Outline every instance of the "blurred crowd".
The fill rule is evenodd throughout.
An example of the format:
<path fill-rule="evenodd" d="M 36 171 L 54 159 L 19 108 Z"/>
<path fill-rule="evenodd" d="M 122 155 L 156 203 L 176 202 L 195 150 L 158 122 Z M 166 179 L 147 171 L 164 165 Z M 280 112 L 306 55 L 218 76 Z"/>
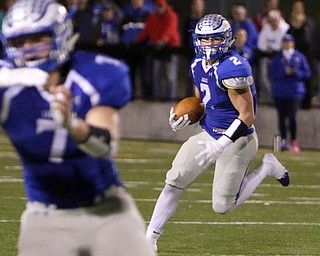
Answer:
<path fill-rule="evenodd" d="M 206 14 L 206 0 L 192 0 L 187 18 L 180 19 L 178 11 L 170 4 L 170 0 L 127 0 L 122 2 L 110 0 L 60 0 L 70 10 L 74 11 L 73 17 L 75 30 L 80 36 L 76 47 L 81 47 L 104 51 L 125 61 L 130 67 L 134 95 L 132 100 L 138 99 L 166 101 L 179 99 L 193 94 L 193 87 L 188 77 L 181 78 L 181 74 L 188 74 L 188 66 L 194 55 L 191 33 L 190 32 L 201 17 Z M 305 82 L 306 91 L 300 107 L 307 109 L 319 105 L 319 79 L 317 74 L 320 69 L 320 50 L 316 47 L 320 39 L 320 29 L 317 23 L 306 13 L 304 1 L 297 0 L 293 2 L 291 10 L 285 13 L 279 8 L 279 0 L 266 0 L 264 9 L 250 17 L 246 6 L 239 4 L 233 4 L 230 13 L 229 20 L 237 39 L 232 48 L 247 59 L 252 66 L 259 98 L 260 104 L 272 104 L 272 84 L 269 69 L 273 56 L 282 49 L 282 40 L 286 34 L 290 34 L 294 38 L 295 48 L 306 56 L 312 72 L 310 77 Z M 1 1 L 0 23 L 4 14 L 14 0 Z"/>

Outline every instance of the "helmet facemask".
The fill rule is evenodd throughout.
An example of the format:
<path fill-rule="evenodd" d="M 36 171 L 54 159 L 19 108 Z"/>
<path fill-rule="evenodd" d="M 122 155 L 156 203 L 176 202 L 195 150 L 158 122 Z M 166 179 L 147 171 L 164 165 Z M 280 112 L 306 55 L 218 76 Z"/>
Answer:
<path fill-rule="evenodd" d="M 4 20 L 3 29 L 3 42 L 6 55 L 15 67 L 32 67 L 39 68 L 45 71 L 50 71 L 55 69 L 67 61 L 72 47 L 70 44 L 72 37 L 73 31 L 71 19 L 67 14 L 66 8 L 52 0 L 19 0 L 9 10 L 7 15 Z M 27 38 L 34 38 L 42 36 L 47 35 L 50 40 L 35 42 L 30 46 L 19 47 L 19 40 L 23 41 Z M 48 55 L 43 55 L 46 50 Z"/>
<path fill-rule="evenodd" d="M 212 60 L 218 58 L 224 53 L 228 51 L 233 42 L 232 31 L 231 27 L 228 21 L 220 15 L 213 14 L 207 15 L 202 18 L 197 24 L 195 29 L 193 33 L 193 41 L 196 57 L 208 60 Z M 211 44 L 201 45 L 201 39 L 217 38 L 216 37 L 222 38 L 222 42 L 218 44 Z"/>
<path fill-rule="evenodd" d="M 30 34 L 9 39 L 6 40 L 7 44 L 6 45 L 7 54 L 14 60 L 15 66 L 22 67 L 20 66 L 33 67 L 38 67 L 42 65 L 47 62 L 50 57 L 50 54 L 52 54 L 53 42 L 53 38 L 51 33 L 37 33 L 35 34 Z M 32 42 L 30 46 L 25 46 L 25 41 Z M 41 39 L 44 37 L 46 40 Z"/>

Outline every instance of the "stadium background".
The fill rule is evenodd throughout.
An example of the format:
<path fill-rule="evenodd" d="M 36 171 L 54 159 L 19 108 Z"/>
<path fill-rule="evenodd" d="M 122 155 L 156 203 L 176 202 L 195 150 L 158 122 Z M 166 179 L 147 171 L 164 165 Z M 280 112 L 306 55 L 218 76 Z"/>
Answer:
<path fill-rule="evenodd" d="M 133 101 L 121 112 L 122 118 L 122 137 L 126 138 L 179 141 L 186 139 L 193 131 L 194 127 L 185 130 L 175 134 L 169 127 L 167 119 L 170 108 L 176 102 L 149 102 Z M 312 108 L 314 109 L 301 110 L 298 115 L 298 121 L 299 125 L 298 134 L 299 141 L 303 149 L 320 149 L 320 131 L 319 108 Z M 272 147 L 273 138 L 277 131 L 275 110 L 270 106 L 259 106 L 258 115 L 255 123 L 259 136 L 260 146 Z M 265 4 L 265 0 L 206 0 L 206 5 L 207 13 L 219 13 L 229 18 L 231 7 L 234 3 L 239 3 L 243 4 L 248 8 L 248 17 L 254 17 L 258 11 L 264 10 Z M 190 8 L 191 0 L 167 0 L 174 8 L 178 12 L 181 26 L 190 12 Z M 320 3 L 316 0 L 304 0 L 307 15 L 311 17 L 319 23 L 320 18 L 318 8 L 314 8 Z M 280 0 L 280 8 L 287 17 L 290 13 L 292 4 L 295 0 Z M 187 64 L 185 61 L 185 67 L 181 68 L 179 76 L 180 87 L 184 86 L 188 78 L 188 71 Z M 125 52 L 114 51 L 104 47 L 103 49 L 93 45 L 87 46 L 92 50 L 103 51 L 108 54 L 114 53 L 115 57 L 120 54 L 125 54 Z M 119 6 L 123 6 L 129 0 L 116 0 Z M 149 121 L 151 118 L 153 121 L 151 127 Z M 145 110 L 142 116 L 141 109 Z M 181 57 L 185 54 L 183 51 Z M 181 95 L 184 94 L 182 89 Z M 59 1 L 64 3 L 64 0 Z"/>
<path fill-rule="evenodd" d="M 230 15 L 231 6 L 235 3 L 239 3 L 245 5 L 248 10 L 248 16 L 253 17 L 259 11 L 263 10 L 265 6 L 265 0 L 205 0 L 206 4 L 207 13 L 219 13 L 227 17 Z M 179 16 L 180 20 L 184 20 L 190 11 L 191 0 L 167 0 L 169 4 L 173 5 Z M 316 0 L 306 0 L 304 1 L 306 13 L 317 21 L 319 21 L 320 19 L 319 13 L 319 9 L 314 7 L 320 3 Z M 294 0 L 280 0 L 279 6 L 282 11 L 288 16 L 291 9 L 291 7 Z M 118 4 L 122 6 L 128 1 L 126 0 L 117 0 Z"/>
<path fill-rule="evenodd" d="M 132 102 L 121 113 L 123 118 L 122 135 L 126 138 L 154 139 L 180 141 L 186 139 L 194 130 L 194 126 L 178 133 L 173 133 L 168 125 L 167 118 L 172 102 L 164 103 Z M 299 125 L 298 134 L 299 142 L 302 148 L 307 149 L 320 149 L 320 132 L 319 109 L 310 109 L 306 110 L 301 110 L 298 114 L 298 121 Z M 273 147 L 273 138 L 277 132 L 277 128 L 276 113 L 274 107 L 264 106 L 259 106 L 257 118 L 255 124 L 259 137 L 260 146 L 269 147 Z M 258 11 L 264 10 L 266 0 L 226 0 L 206 0 L 206 5 L 207 13 L 220 13 L 226 17 L 229 17 L 231 8 L 234 3 L 241 3 L 247 7 L 249 17 L 254 17 Z M 175 9 L 179 15 L 180 25 L 183 23 L 190 11 L 190 6 L 191 0 L 167 0 Z M 318 8 L 314 8 L 320 3 L 315 0 L 304 0 L 307 15 L 311 17 L 319 23 L 320 18 Z M 290 16 L 291 6 L 295 0 L 280 0 L 280 8 L 286 16 Z M 146 124 L 146 117 L 153 118 L 152 127 Z M 145 109 L 143 117 L 139 114 L 141 109 Z M 119 4 L 124 4 L 126 0 L 119 0 Z M 187 75 L 182 71 L 183 81 Z"/>

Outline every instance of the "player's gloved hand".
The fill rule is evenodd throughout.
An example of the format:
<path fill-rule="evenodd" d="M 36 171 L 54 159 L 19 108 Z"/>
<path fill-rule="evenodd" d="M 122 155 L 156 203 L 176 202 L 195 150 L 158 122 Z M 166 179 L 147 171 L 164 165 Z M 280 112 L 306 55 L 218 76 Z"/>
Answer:
<path fill-rule="evenodd" d="M 191 121 L 189 119 L 188 114 L 184 114 L 186 115 L 180 117 L 178 120 L 174 120 L 175 114 L 173 111 L 173 106 L 170 110 L 169 121 L 169 123 L 171 127 L 173 130 L 174 131 L 182 130 L 184 128 L 189 125 Z"/>
<path fill-rule="evenodd" d="M 36 68 L 19 68 L 11 69 L 4 67 L 3 66 L 0 70 L 0 87 L 23 86 L 34 86 L 39 87 L 44 86 L 47 82 L 48 77 L 48 73 L 40 69 Z"/>
<path fill-rule="evenodd" d="M 217 159 L 222 153 L 225 147 L 218 141 L 220 140 L 216 140 L 214 141 L 198 141 L 199 146 L 200 145 L 202 145 L 206 148 L 205 149 L 199 152 L 195 157 L 196 161 L 197 160 L 201 159 L 199 163 L 199 166 L 203 167 L 206 169 L 208 168 L 215 163 Z"/>
<path fill-rule="evenodd" d="M 50 91 L 53 95 L 53 99 L 51 102 L 50 109 L 52 116 L 52 117 L 55 121 L 69 130 L 75 129 L 77 125 L 77 117 L 73 114 L 72 109 L 72 101 L 71 94 L 70 90 L 69 90 L 63 86 L 55 86 L 57 87 L 52 87 L 51 86 Z"/>

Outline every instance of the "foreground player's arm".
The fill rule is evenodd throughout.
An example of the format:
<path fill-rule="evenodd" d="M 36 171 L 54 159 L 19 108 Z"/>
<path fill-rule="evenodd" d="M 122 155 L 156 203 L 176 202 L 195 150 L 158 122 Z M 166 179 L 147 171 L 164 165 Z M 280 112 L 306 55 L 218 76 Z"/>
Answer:
<path fill-rule="evenodd" d="M 63 86 L 59 86 L 50 90 L 54 95 L 54 99 L 51 105 L 51 110 L 53 118 L 67 129 L 70 135 L 78 145 L 80 149 L 86 153 L 95 157 L 108 158 L 115 153 L 117 141 L 119 140 L 119 117 L 118 112 L 116 109 L 106 106 L 95 106 L 88 112 L 85 119 L 82 119 L 74 115 L 71 110 L 72 108 L 72 103 L 71 92 Z"/>
<path fill-rule="evenodd" d="M 40 87 L 46 84 L 48 77 L 48 73 L 40 69 L 36 68 L 12 68 L 10 69 L 6 67 L 1 67 L 0 70 L 0 89 L 1 87 L 22 86 L 36 86 Z"/>

